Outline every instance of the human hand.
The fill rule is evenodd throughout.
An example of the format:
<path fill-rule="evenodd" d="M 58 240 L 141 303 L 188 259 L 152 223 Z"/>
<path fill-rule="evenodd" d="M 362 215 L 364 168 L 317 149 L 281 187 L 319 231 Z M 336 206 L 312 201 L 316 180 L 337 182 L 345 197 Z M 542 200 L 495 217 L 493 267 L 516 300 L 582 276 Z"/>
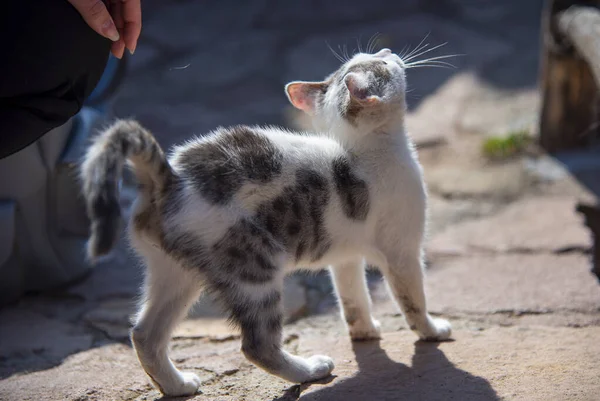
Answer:
<path fill-rule="evenodd" d="M 141 32 L 141 0 L 107 0 L 108 5 L 102 0 L 68 0 L 70 4 L 74 6 L 89 26 L 95 31 L 101 35 L 113 41 L 111 51 L 114 56 L 121 59 L 126 47 L 132 55 L 137 45 L 137 42 Z"/>

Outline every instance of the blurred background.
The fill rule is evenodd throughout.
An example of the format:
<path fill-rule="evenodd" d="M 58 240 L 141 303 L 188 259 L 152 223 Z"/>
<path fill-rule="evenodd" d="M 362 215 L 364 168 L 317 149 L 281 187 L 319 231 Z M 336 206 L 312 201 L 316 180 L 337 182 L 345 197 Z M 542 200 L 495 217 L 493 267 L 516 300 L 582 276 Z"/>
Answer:
<path fill-rule="evenodd" d="M 261 0 L 238 1 L 170 1 L 146 0 L 143 5 L 144 17 L 143 33 L 135 55 L 130 61 L 127 80 L 120 89 L 114 107 L 119 116 L 134 116 L 153 129 L 166 147 L 193 134 L 201 134 L 219 125 L 244 124 L 286 124 L 285 113 L 287 102 L 282 88 L 290 80 L 320 80 L 339 67 L 339 63 L 328 47 L 351 54 L 365 47 L 373 35 L 380 34 L 377 47 L 388 47 L 398 53 L 412 49 L 424 39 L 431 46 L 448 43 L 427 56 L 454 54 L 462 55 L 448 60 L 456 69 L 414 69 L 409 72 L 409 109 L 416 112 L 429 97 L 445 87 L 453 87 L 454 97 L 444 97 L 444 109 L 459 110 L 458 114 L 437 108 L 448 116 L 434 129 L 444 136 L 457 129 L 461 132 L 500 131 L 508 128 L 506 119 L 517 127 L 530 123 L 535 114 L 535 96 L 526 92 L 535 89 L 539 71 L 541 0 L 519 1 L 466 0 L 342 1 L 314 1 L 288 2 Z M 501 116 L 488 110 L 495 98 L 511 99 L 511 110 L 496 110 L 510 114 Z M 486 100 L 488 109 L 480 122 L 473 121 L 478 100 Z M 459 85 L 452 82 L 460 76 L 466 76 Z"/>
<path fill-rule="evenodd" d="M 341 65 L 330 49 L 351 55 L 375 39 L 376 48 L 389 47 L 396 53 L 412 51 L 420 45 L 442 46 L 421 57 L 456 55 L 445 60 L 455 67 L 410 69 L 407 73 L 408 130 L 418 149 L 430 195 L 430 218 L 427 253 L 429 303 L 434 314 L 452 318 L 456 330 L 477 333 L 490 329 L 497 340 L 488 352 L 503 352 L 513 337 L 493 328 L 541 326 L 566 328 L 600 326 L 600 294 L 596 277 L 590 273 L 592 235 L 575 209 L 578 201 L 595 202 L 600 193 L 600 150 L 594 145 L 549 155 L 537 145 L 542 98 L 541 83 L 544 60 L 542 15 L 544 0 L 369 0 L 294 1 L 254 0 L 241 1 L 143 0 L 143 31 L 135 55 L 126 57 L 126 74 L 107 107 L 114 116 L 136 118 L 153 132 L 165 149 L 194 135 L 201 135 L 223 124 L 275 124 L 295 128 L 303 123 L 287 103 L 283 85 L 292 80 L 320 80 Z M 55 367 L 73 353 L 128 343 L 129 318 L 135 307 L 142 270 L 123 240 L 110 258 L 94 267 L 84 279 L 55 291 L 29 295 L 0 312 L 0 379 L 9 379 L 13 389 L 39 380 L 22 374 Z M 337 308 L 328 274 L 297 274 L 286 280 L 285 308 L 290 329 L 309 337 L 344 332 L 342 320 L 329 318 Z M 178 363 L 204 366 L 200 361 L 238 351 L 227 344 L 238 335 L 223 322 L 221 310 L 204 297 L 176 334 L 174 348 Z M 405 324 L 389 300 L 379 274 L 372 270 L 368 275 L 375 308 L 385 331 L 406 330 Z M 103 399 L 124 399 L 126 390 L 143 397 L 154 391 L 141 379 L 107 369 L 105 375 L 125 377 L 128 388 L 103 389 Z M 483 364 L 481 374 L 494 383 L 471 388 L 484 399 L 496 399 L 495 385 L 510 392 L 513 385 L 494 382 Z M 224 394 L 222 386 L 210 378 L 230 376 L 217 364 L 206 371 L 206 394 Z M 63 385 L 54 386 L 57 399 L 88 391 L 84 385 Z M 121 195 L 125 211 L 135 197 L 135 188 L 126 181 Z M 202 354 L 193 344 L 203 338 L 219 351 L 215 354 Z M 447 380 L 440 385 L 468 392 L 470 383 Z M 81 355 L 84 364 L 102 359 L 102 353 Z M 568 390 L 569 382 L 546 376 L 556 382 L 557 391 Z M 597 365 L 585 365 L 578 374 L 592 374 Z M 255 378 L 251 365 L 239 369 L 247 377 Z M 134 359 L 123 364 L 128 368 L 139 370 Z M 582 384 L 583 392 L 596 387 L 589 382 Z M 197 352 L 188 359 L 181 349 Z M 557 335 L 566 338 L 574 334 L 565 330 Z M 233 372 L 231 380 L 244 381 Z M 41 339 L 37 332 L 52 333 Z M 286 339 L 293 345 L 299 336 Z"/>

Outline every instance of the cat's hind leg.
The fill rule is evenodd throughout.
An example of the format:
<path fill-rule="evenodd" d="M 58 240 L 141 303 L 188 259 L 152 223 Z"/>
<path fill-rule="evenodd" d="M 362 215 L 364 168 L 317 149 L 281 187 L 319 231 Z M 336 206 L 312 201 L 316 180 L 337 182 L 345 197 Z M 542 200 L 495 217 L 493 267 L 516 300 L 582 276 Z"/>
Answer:
<path fill-rule="evenodd" d="M 240 282 L 229 288 L 223 295 L 231 311 L 233 320 L 240 325 L 242 334 L 242 351 L 249 360 L 261 368 L 270 373 L 291 382 L 300 383 L 318 380 L 328 376 L 334 367 L 332 359 L 322 355 L 316 355 L 305 359 L 291 354 L 282 348 L 282 284 L 281 280 L 271 280 L 263 283 L 253 282 Z"/>
<path fill-rule="evenodd" d="M 168 344 L 173 330 L 177 323 L 185 316 L 187 311 L 197 300 L 200 290 L 199 283 L 197 279 L 159 251 L 153 249 L 145 253 L 147 268 L 142 307 L 139 312 L 131 335 L 131 339 L 139 360 L 146 373 L 164 395 L 173 396 L 191 395 L 196 393 L 200 384 L 200 378 L 192 372 L 180 372 L 168 357 Z"/>
<path fill-rule="evenodd" d="M 382 264 L 381 269 L 384 274 L 389 290 L 400 307 L 411 330 L 415 331 L 422 340 L 435 341 L 450 339 L 451 334 L 451 326 L 448 321 L 430 316 L 427 310 L 424 288 L 422 259 L 420 255 L 420 250 L 402 251 L 394 250 L 385 253 L 386 263 Z"/>
<path fill-rule="evenodd" d="M 345 263 L 330 267 L 330 269 L 342 314 L 347 324 L 350 336 L 354 340 L 368 340 L 380 338 L 380 323 L 372 317 L 371 310 L 371 302 L 366 281 L 364 261 L 360 260 Z"/>

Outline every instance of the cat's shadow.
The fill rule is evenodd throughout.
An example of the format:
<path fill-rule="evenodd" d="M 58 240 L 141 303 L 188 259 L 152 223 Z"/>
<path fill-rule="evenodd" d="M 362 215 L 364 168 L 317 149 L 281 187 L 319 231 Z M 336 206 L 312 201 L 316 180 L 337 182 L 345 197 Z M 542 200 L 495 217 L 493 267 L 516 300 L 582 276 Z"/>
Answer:
<path fill-rule="evenodd" d="M 500 399 L 488 381 L 454 366 L 439 348 L 439 343 L 416 341 L 411 367 L 391 359 L 381 347 L 379 341 L 353 342 L 353 349 L 359 370 L 352 378 L 332 378 L 317 383 L 322 384 L 333 381 L 333 385 L 302 395 L 302 392 L 316 383 L 292 386 L 279 398 L 273 401 L 328 401 L 341 400 L 346 401 L 385 400 L 445 400 L 454 399 L 467 401 L 496 400 Z"/>

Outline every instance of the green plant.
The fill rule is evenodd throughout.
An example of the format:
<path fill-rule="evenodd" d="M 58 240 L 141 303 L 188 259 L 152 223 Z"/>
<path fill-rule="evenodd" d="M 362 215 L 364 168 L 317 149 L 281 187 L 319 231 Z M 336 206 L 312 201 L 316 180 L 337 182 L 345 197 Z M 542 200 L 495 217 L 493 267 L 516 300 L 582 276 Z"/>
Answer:
<path fill-rule="evenodd" d="M 488 138 L 482 143 L 482 151 L 485 156 L 491 159 L 497 160 L 500 159 L 506 159 L 522 153 L 531 142 L 531 138 L 526 130 L 518 130 L 520 131 L 515 131 L 503 136 L 496 136 Z"/>

